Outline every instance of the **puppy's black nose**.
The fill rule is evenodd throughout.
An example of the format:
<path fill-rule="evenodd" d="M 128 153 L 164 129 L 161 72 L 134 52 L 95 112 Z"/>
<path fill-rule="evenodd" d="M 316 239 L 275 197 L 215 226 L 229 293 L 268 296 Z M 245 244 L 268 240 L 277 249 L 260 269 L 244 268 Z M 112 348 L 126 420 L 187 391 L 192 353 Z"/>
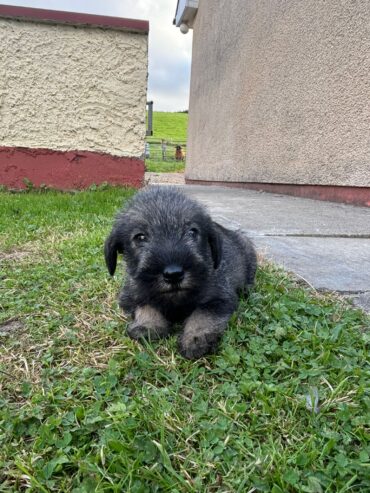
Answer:
<path fill-rule="evenodd" d="M 183 280 L 184 276 L 184 271 L 182 267 L 178 265 L 174 264 L 173 264 L 166 266 L 163 272 L 164 280 L 168 283 L 174 284 L 179 283 Z"/>

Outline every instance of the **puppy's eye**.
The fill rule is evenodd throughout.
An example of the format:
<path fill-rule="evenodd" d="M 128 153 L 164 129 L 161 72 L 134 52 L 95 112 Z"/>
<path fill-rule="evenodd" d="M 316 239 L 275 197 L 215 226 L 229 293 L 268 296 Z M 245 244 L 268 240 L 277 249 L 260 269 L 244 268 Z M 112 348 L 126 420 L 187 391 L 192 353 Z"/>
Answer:
<path fill-rule="evenodd" d="M 195 238 L 198 237 L 199 233 L 199 231 L 195 228 L 191 228 L 188 233 L 191 238 Z"/>
<path fill-rule="evenodd" d="M 133 239 L 135 239 L 133 240 L 139 243 L 145 242 L 147 239 L 146 235 L 142 233 L 138 233 L 140 234 L 136 234 Z"/>

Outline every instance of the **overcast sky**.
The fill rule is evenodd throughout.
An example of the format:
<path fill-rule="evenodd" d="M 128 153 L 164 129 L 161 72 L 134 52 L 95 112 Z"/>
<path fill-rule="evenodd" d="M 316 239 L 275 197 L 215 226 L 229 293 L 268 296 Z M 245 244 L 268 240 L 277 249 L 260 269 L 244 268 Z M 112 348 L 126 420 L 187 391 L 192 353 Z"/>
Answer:
<path fill-rule="evenodd" d="M 188 98 L 190 78 L 191 49 L 192 31 L 185 35 L 181 34 L 178 28 L 172 25 L 178 0 L 3 0 L 3 4 L 58 10 L 63 10 L 149 20 L 150 24 L 149 43 L 149 71 L 148 100 L 154 100 L 154 110 L 169 111 L 180 111 L 188 108 Z"/>

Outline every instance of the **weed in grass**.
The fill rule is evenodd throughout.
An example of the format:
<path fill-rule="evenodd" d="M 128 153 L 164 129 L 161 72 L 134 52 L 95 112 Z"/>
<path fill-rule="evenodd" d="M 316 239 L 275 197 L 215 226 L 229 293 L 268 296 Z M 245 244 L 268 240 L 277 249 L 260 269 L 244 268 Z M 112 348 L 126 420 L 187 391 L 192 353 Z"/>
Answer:
<path fill-rule="evenodd" d="M 195 363 L 182 359 L 176 352 L 174 339 L 141 346 L 125 336 L 124 321 L 114 300 L 121 280 L 108 278 L 102 255 L 103 242 L 110 228 L 113 214 L 133 192 L 128 190 L 109 189 L 67 194 L 49 191 L 18 194 L 0 193 L 1 248 L 0 324 L 20 323 L 18 331 L 3 331 L 0 340 L 0 492 L 65 492 L 244 492 L 248 491 L 321 493 L 328 492 L 370 491 L 368 434 L 369 370 L 367 355 L 369 318 L 332 297 L 315 294 L 298 285 L 284 273 L 267 264 L 260 268 L 255 289 L 248 300 L 241 300 L 238 312 L 233 317 L 218 354 Z M 20 258 L 7 254 L 22 251 L 30 253 Z"/>

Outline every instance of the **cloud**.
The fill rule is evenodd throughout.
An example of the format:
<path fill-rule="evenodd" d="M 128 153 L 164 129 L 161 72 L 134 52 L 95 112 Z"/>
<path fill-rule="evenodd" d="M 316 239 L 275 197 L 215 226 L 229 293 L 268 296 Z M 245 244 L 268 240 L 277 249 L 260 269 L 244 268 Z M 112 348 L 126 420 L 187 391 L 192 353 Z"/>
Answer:
<path fill-rule="evenodd" d="M 154 110 L 169 111 L 175 111 L 187 109 L 189 96 L 192 32 L 191 31 L 186 35 L 181 34 L 178 28 L 172 25 L 176 7 L 176 0 L 108 0 L 103 1 L 99 0 L 7 0 L 7 4 L 30 7 L 83 12 L 104 15 L 117 16 L 149 20 L 150 24 L 149 41 L 149 63 L 148 100 L 154 100 Z"/>

